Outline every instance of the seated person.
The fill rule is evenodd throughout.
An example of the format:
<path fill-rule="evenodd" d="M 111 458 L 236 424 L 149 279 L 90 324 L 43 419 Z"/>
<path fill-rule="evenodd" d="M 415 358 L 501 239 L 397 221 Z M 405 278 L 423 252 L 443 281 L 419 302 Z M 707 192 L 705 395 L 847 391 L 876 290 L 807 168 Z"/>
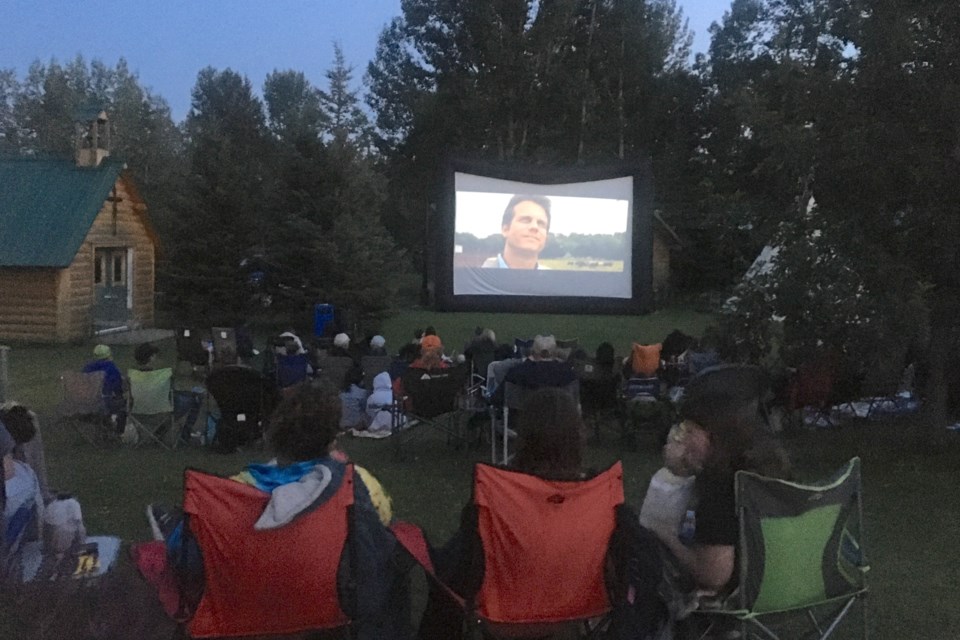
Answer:
<path fill-rule="evenodd" d="M 341 414 L 339 424 L 341 432 L 353 429 L 362 430 L 367 427 L 366 410 L 366 404 L 369 393 L 362 385 L 364 376 L 363 368 L 354 364 L 345 374 L 339 396 L 341 407 Z"/>
<path fill-rule="evenodd" d="M 367 429 L 367 436 L 382 435 L 389 435 L 392 430 L 394 416 L 392 411 L 394 399 L 390 374 L 382 371 L 373 378 L 373 391 L 366 401 L 366 412 L 368 424 Z M 405 416 L 401 413 L 397 418 L 405 421 Z"/>
<path fill-rule="evenodd" d="M 466 345 L 464 351 L 464 355 L 467 361 L 473 367 L 473 371 L 480 375 L 486 375 L 487 368 L 491 362 L 495 361 L 495 355 L 498 347 L 495 333 L 490 329 L 482 329 L 478 327 L 479 332 L 471 342 Z"/>
<path fill-rule="evenodd" d="M 13 458 L 27 465 L 36 473 L 42 498 L 45 503 L 54 498 L 48 486 L 43 442 L 39 427 L 39 420 L 37 414 L 25 406 L 16 402 L 12 401 L 4 404 L 0 409 L 0 423 L 4 424 L 16 443 L 13 453 Z"/>
<path fill-rule="evenodd" d="M 123 377 L 119 369 L 113 361 L 110 347 L 103 344 L 97 344 L 93 351 L 94 359 L 83 366 L 82 373 L 88 373 L 100 371 L 104 371 L 104 378 L 101 392 L 106 412 L 115 420 L 116 432 L 122 435 L 126 423 L 127 401 L 126 401 Z"/>
<path fill-rule="evenodd" d="M 279 529 L 329 499 L 338 489 L 346 471 L 345 456 L 336 450 L 337 425 L 340 415 L 340 404 L 336 394 L 329 390 L 305 387 L 281 403 L 271 418 L 266 436 L 267 442 L 276 457 L 265 464 L 253 463 L 231 478 L 270 493 L 271 497 L 255 526 L 259 530 Z M 356 545 L 356 549 L 344 549 L 340 570 L 344 581 L 348 572 L 352 573 L 359 611 L 350 612 L 357 639 L 407 638 L 408 612 L 405 607 L 406 589 L 405 577 L 396 560 L 396 539 L 386 526 L 393 519 L 390 499 L 377 481 L 367 470 L 355 465 L 354 498 L 348 543 Z M 194 575 L 202 568 L 201 552 L 192 537 L 184 532 L 181 514 L 150 505 L 147 511 L 154 537 L 166 541 L 169 559 L 181 576 Z M 348 567 L 351 562 L 363 566 Z"/>
<path fill-rule="evenodd" d="M 681 423 L 670 429 L 667 441 L 663 448 L 664 466 L 655 473 L 650 482 L 640 512 L 640 524 L 651 530 L 678 531 L 683 539 L 686 535 L 681 529 L 687 511 L 695 507 L 691 502 L 693 486 L 695 479 L 685 460 L 685 440 L 689 427 L 687 423 Z"/>
<path fill-rule="evenodd" d="M 427 334 L 421 339 L 419 347 L 419 356 L 409 364 L 409 369 L 422 369 L 428 371 L 436 369 L 447 369 L 451 365 L 444 359 L 443 352 L 443 345 L 439 337 L 434 334 Z M 403 388 L 402 375 L 393 380 L 393 391 L 396 396 L 401 397 L 405 396 L 407 391 Z"/>
<path fill-rule="evenodd" d="M 514 469 L 550 480 L 571 481 L 586 479 L 589 475 L 583 468 L 582 446 L 584 427 L 572 397 L 556 388 L 545 388 L 539 390 L 528 398 L 518 430 L 519 440 L 517 453 L 510 466 Z M 461 527 L 441 549 L 430 549 L 431 559 L 439 579 L 458 593 L 465 593 L 474 569 L 470 549 L 477 543 L 469 541 L 462 525 L 471 517 L 472 505 L 466 505 L 461 518 Z M 459 638 L 462 627 L 462 613 L 459 607 L 452 605 L 447 597 L 432 592 L 420 625 L 419 637 L 425 640 L 436 638 Z"/>
<path fill-rule="evenodd" d="M 4 482 L 3 527 L 3 537 L 2 541 L 3 549 L 7 549 L 24 535 L 38 535 L 38 523 L 42 522 L 43 500 L 36 474 L 27 464 L 15 459 L 14 454 L 16 442 L 4 426 L 0 423 L 0 459 L 2 463 Z"/>
<path fill-rule="evenodd" d="M 746 399 L 741 392 L 745 376 L 756 375 L 749 367 L 720 370 L 696 378 L 689 383 L 680 412 L 685 433 L 683 441 L 683 462 L 686 469 L 697 475 L 692 490 L 697 501 L 696 524 L 692 544 L 688 545 L 681 540 L 677 528 L 670 523 L 652 529 L 671 552 L 680 570 L 690 578 L 695 588 L 701 592 L 724 594 L 736 581 L 736 547 L 739 531 L 735 504 L 734 475 L 738 470 L 748 470 L 775 477 L 786 477 L 789 471 L 788 461 L 781 447 L 765 434 L 756 399 Z"/>
<path fill-rule="evenodd" d="M 160 349 L 150 342 L 140 344 L 136 349 L 134 353 L 134 357 L 136 364 L 136 369 L 140 371 L 151 371 L 155 369 L 155 359 Z"/>
<path fill-rule="evenodd" d="M 388 354 L 385 345 L 385 338 L 380 335 L 374 335 L 369 342 L 369 349 L 367 355 L 374 356 L 387 356 Z"/>
<path fill-rule="evenodd" d="M 420 356 L 409 365 L 412 368 L 424 369 L 429 370 L 439 368 L 449 368 L 449 363 L 444 359 L 443 352 L 443 345 L 439 337 L 434 334 L 428 334 L 423 337 L 420 343 Z"/>
<path fill-rule="evenodd" d="M 327 357 L 346 357 L 353 358 L 353 354 L 350 350 L 350 337 L 345 333 L 337 333 L 333 340 L 333 345 L 327 352 Z"/>
<path fill-rule="evenodd" d="M 545 387 L 563 387 L 577 380 L 577 372 L 570 363 L 555 359 L 556 342 L 553 336 L 536 335 L 534 339 L 532 348 L 528 357 L 508 370 L 503 381 L 516 384 L 528 389 L 535 389 Z M 502 384 L 494 391 L 491 401 L 497 405 L 501 405 L 506 384 Z"/>

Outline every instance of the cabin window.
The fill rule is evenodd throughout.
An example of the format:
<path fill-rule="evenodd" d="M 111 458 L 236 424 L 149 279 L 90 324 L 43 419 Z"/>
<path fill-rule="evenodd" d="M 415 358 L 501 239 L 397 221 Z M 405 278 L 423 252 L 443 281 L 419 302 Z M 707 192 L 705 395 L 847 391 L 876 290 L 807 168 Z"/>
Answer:
<path fill-rule="evenodd" d="M 105 256 L 101 255 L 97 255 L 94 262 L 94 280 L 96 285 L 104 285 L 104 268 Z"/>
<path fill-rule="evenodd" d="M 125 253 L 115 252 L 112 257 L 112 283 L 116 285 L 121 285 L 125 283 L 126 279 Z"/>

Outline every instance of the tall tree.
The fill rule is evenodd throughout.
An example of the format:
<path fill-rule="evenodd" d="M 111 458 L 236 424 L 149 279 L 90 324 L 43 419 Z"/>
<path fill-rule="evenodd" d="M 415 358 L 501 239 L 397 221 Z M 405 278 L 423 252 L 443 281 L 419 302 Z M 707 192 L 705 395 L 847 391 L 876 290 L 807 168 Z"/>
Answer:
<path fill-rule="evenodd" d="M 163 275 L 177 305 L 194 320 L 237 323 L 245 316 L 251 303 L 250 274 L 245 265 L 261 257 L 271 238 L 272 219 L 265 207 L 264 189 L 272 182 L 264 114 L 261 102 L 254 94 L 249 80 L 231 70 L 218 71 L 209 67 L 200 71 L 193 91 L 191 107 L 186 123 L 190 169 L 188 196 L 179 213 L 172 259 Z"/>

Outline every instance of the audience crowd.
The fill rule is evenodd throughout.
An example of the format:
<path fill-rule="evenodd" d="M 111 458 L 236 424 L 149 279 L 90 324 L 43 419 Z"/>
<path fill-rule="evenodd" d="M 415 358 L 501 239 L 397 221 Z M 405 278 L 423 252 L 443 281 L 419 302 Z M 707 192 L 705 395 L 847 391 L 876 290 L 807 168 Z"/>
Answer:
<path fill-rule="evenodd" d="M 640 539 L 662 562 L 669 589 L 653 590 L 655 602 L 641 603 L 663 613 L 664 630 L 684 615 L 697 597 L 727 593 L 736 582 L 737 521 L 734 502 L 734 473 L 744 469 L 784 477 L 790 473 L 785 454 L 764 426 L 763 401 L 747 368 L 721 366 L 692 339 L 676 332 L 661 344 L 634 344 L 629 356 L 618 362 L 609 343 L 602 343 L 591 358 L 577 344 L 541 334 L 515 345 L 500 345 L 493 330 L 478 327 L 460 354 L 448 353 L 435 328 L 428 327 L 394 350 L 392 359 L 383 336 L 369 335 L 357 342 L 341 331 L 321 347 L 307 346 L 293 331 L 279 334 L 265 353 L 266 365 L 255 370 L 239 352 L 236 363 L 212 370 L 207 387 L 220 407 L 221 451 L 256 444 L 259 438 L 274 456 L 268 463 L 252 463 L 232 478 L 271 494 L 255 529 L 283 528 L 333 495 L 345 475 L 347 457 L 338 447 L 338 435 L 388 437 L 404 424 L 395 401 L 405 396 L 404 374 L 410 370 L 436 372 L 458 367 L 469 368 L 493 411 L 502 406 L 509 383 L 529 390 L 516 427 L 517 448 L 509 467 L 550 481 L 575 482 L 591 478 L 595 471 L 584 467 L 582 451 L 588 414 L 614 402 L 660 401 L 661 385 L 684 388 L 676 409 L 677 421 L 664 425 L 663 467 L 652 478 L 636 520 L 649 535 Z M 416 634 L 410 624 L 408 568 L 391 527 L 394 522 L 389 494 L 368 470 L 355 465 L 350 545 L 350 567 L 343 567 L 343 589 L 356 595 L 349 613 L 361 638 L 407 638 Z M 54 499 L 48 489 L 38 420 L 30 409 L 14 403 L 0 407 L 0 446 L 4 475 L 2 534 L 6 551 L 24 534 L 24 513 L 42 523 L 44 506 Z M 202 555 L 176 509 L 151 505 L 147 512 L 155 536 L 166 542 L 172 567 L 182 575 L 202 574 Z M 110 428 L 122 433 L 128 413 L 128 389 L 107 345 L 98 345 L 82 371 L 103 371 L 104 412 L 111 417 Z M 462 530 L 429 552 L 438 577 L 455 592 L 461 591 L 475 561 L 468 533 Z M 438 591 L 432 591 L 418 634 L 425 638 L 457 638 L 460 609 Z M 146 343 L 135 350 L 137 370 L 153 370 L 158 348 Z M 247 415 L 242 407 L 251 387 L 267 403 L 260 416 Z M 629 397 L 631 379 L 657 380 L 650 397 Z M 377 359 L 379 371 L 364 371 L 369 358 Z M 334 368 L 335 359 L 348 359 L 344 369 Z M 597 401 L 597 389 L 614 391 Z M 228 409 L 233 395 L 238 408 Z"/>

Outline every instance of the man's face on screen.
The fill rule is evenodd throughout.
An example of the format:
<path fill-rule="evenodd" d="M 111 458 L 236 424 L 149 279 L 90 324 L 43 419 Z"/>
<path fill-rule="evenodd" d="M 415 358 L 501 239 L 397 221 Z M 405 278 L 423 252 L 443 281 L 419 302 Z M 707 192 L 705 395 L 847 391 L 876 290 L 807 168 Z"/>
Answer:
<path fill-rule="evenodd" d="M 523 201 L 514 206 L 514 215 L 509 225 L 502 227 L 502 233 L 505 239 L 506 245 L 516 251 L 527 253 L 539 254 L 546 242 L 549 225 L 549 220 L 545 210 L 539 205 L 530 201 Z"/>

